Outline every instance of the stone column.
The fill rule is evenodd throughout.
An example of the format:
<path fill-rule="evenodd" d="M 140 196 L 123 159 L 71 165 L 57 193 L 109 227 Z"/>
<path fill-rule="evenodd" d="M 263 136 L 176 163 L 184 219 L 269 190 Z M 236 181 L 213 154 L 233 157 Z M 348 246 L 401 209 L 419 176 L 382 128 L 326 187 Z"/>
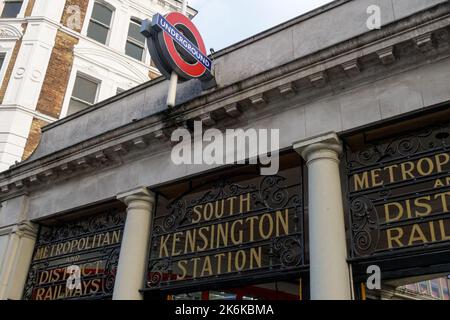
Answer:
<path fill-rule="evenodd" d="M 329 133 L 293 144 L 294 148 L 304 159 L 307 163 L 308 173 L 308 195 L 309 217 L 310 287 L 312 300 L 351 300 L 351 287 L 349 271 L 347 260 L 347 251 L 344 215 L 339 165 L 339 157 L 342 152 L 342 146 L 336 133 Z"/>
<path fill-rule="evenodd" d="M 113 296 L 113 300 L 142 300 L 143 297 L 139 291 L 144 288 L 144 281 L 146 277 L 147 263 L 151 230 L 151 222 L 155 199 L 153 194 L 145 188 L 140 188 L 135 190 L 118 195 L 118 199 L 124 202 L 127 206 L 127 214 L 120 254 Z"/>
<path fill-rule="evenodd" d="M 23 292 L 34 250 L 37 232 L 38 229 L 35 225 L 28 221 L 24 221 L 12 227 L 10 235 L 9 236 L 7 248 L 4 257 L 3 262 L 0 261 L 0 300 L 4 300 L 9 299 L 14 300 L 18 300 L 22 299 Z"/>

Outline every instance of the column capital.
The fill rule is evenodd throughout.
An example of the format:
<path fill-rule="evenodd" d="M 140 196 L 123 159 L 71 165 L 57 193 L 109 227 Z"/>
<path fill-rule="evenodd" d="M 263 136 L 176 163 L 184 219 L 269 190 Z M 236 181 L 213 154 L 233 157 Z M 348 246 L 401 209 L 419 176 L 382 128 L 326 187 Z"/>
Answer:
<path fill-rule="evenodd" d="M 141 187 L 128 191 L 127 191 L 117 195 L 117 199 L 123 202 L 129 207 L 132 202 L 139 201 L 143 201 L 153 205 L 155 202 L 155 197 L 154 193 L 149 190 L 145 187 Z"/>
<path fill-rule="evenodd" d="M 330 132 L 323 134 L 299 141 L 293 144 L 294 150 L 302 156 L 305 161 L 310 162 L 318 159 L 327 158 L 337 161 L 339 161 L 339 156 L 342 154 L 343 150 L 342 144 L 339 138 L 335 132 Z"/>
<path fill-rule="evenodd" d="M 37 237 L 38 229 L 37 225 L 35 224 L 30 221 L 21 221 L 21 222 L 17 224 L 13 227 L 12 232 L 13 234 L 17 234 L 20 237 L 25 237 L 29 238 L 34 239 Z"/>

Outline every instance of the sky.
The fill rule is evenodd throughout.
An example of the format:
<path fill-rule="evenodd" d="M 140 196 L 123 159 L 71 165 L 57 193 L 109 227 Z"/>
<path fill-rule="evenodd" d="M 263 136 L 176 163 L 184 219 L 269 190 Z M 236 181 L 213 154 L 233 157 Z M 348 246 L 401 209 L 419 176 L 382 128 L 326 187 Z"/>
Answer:
<path fill-rule="evenodd" d="M 314 9 L 332 1 L 333 0 L 188 0 L 188 4 L 198 10 L 199 14 L 193 20 L 203 37 L 209 54 L 210 47 L 217 51 L 270 28 Z"/>

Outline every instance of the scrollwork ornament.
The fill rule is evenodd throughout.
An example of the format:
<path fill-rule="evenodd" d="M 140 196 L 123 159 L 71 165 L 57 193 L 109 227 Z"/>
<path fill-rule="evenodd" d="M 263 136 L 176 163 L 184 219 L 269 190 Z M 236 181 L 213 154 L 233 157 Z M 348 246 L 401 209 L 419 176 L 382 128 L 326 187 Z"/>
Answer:
<path fill-rule="evenodd" d="M 416 137 L 409 137 L 399 140 L 398 145 L 398 153 L 403 156 L 406 156 L 414 154 L 418 151 L 420 146 L 420 142 L 418 138 Z"/>
<path fill-rule="evenodd" d="M 348 145 L 346 149 L 347 159 L 347 173 L 352 174 L 356 170 L 383 162 L 399 161 L 412 155 L 422 152 L 427 152 L 439 148 L 444 148 L 449 145 L 450 141 L 449 128 L 449 124 L 435 126 L 432 128 L 426 128 L 413 134 L 409 134 L 380 142 L 369 144 L 363 149 L 358 151 L 352 151 Z"/>
<path fill-rule="evenodd" d="M 281 176 L 268 176 L 263 179 L 260 184 L 259 192 L 260 200 L 267 208 L 272 209 L 276 209 L 283 208 L 289 200 L 289 193 L 286 186 L 286 178 Z"/>
<path fill-rule="evenodd" d="M 372 203 L 368 198 L 362 197 L 352 199 L 350 207 L 352 222 L 352 234 L 354 251 L 359 255 L 365 255 L 370 254 L 377 245 L 379 240 L 378 221 L 378 216 Z"/>
<path fill-rule="evenodd" d="M 120 253 L 120 248 L 117 248 L 112 250 L 109 256 L 107 261 L 107 265 L 105 269 L 105 274 L 104 287 L 103 289 L 105 293 L 112 293 L 114 288 L 115 279 L 116 277 L 119 259 Z"/>
<path fill-rule="evenodd" d="M 285 237 L 283 238 L 278 238 L 273 241 L 272 247 L 274 254 L 280 258 L 281 264 L 285 267 L 293 267 L 301 265 L 303 260 L 302 255 L 302 246 L 300 240 L 293 237 Z"/>
<path fill-rule="evenodd" d="M 149 274 L 147 283 L 148 287 L 152 288 L 157 287 L 159 286 L 164 277 L 164 272 L 168 272 L 170 265 L 170 261 L 168 260 L 164 260 L 162 261 L 158 261 L 151 264 L 149 270 Z"/>

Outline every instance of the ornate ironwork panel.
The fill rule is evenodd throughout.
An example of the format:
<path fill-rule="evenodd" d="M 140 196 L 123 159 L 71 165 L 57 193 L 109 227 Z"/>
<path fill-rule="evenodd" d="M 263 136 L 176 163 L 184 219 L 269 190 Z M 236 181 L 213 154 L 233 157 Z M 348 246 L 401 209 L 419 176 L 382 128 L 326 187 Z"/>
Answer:
<path fill-rule="evenodd" d="M 225 281 L 263 277 L 269 275 L 298 270 L 305 265 L 304 252 L 302 170 L 298 167 L 285 170 L 274 176 L 259 176 L 231 177 L 192 190 L 176 199 L 158 202 L 152 237 L 148 271 L 147 290 L 164 290 L 187 285 L 208 283 L 219 284 Z"/>
<path fill-rule="evenodd" d="M 126 214 L 114 209 L 107 212 L 52 227 L 42 226 L 36 244 L 34 254 L 25 288 L 24 299 L 33 300 L 58 300 L 81 299 L 106 299 L 112 297 Z"/>
<path fill-rule="evenodd" d="M 353 150 L 347 145 L 346 150 L 346 170 L 347 193 L 351 240 L 351 254 L 352 258 L 371 257 L 401 252 L 407 253 L 429 249 L 450 244 L 450 134 L 450 123 L 440 125 L 397 137 L 393 139 L 379 141 L 365 146 L 359 150 Z"/>

